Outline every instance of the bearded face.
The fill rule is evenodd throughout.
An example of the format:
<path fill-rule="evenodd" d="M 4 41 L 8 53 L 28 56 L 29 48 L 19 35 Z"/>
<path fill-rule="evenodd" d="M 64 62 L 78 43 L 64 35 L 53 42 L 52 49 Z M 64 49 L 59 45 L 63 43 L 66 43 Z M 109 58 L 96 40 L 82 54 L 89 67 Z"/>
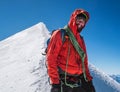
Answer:
<path fill-rule="evenodd" d="M 81 32 L 85 25 L 85 20 L 82 18 L 76 18 L 76 22 L 77 28 L 78 30 L 76 31 Z"/>
<path fill-rule="evenodd" d="M 86 21 L 86 16 L 83 14 L 78 14 L 76 17 L 76 23 L 78 32 L 81 32 L 84 27 L 85 27 Z"/>

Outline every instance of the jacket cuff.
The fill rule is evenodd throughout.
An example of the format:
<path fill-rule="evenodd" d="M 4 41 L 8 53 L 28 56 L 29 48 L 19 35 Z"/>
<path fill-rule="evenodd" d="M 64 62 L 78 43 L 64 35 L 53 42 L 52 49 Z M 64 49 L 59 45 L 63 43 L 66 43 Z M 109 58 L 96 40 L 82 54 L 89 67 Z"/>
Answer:
<path fill-rule="evenodd" d="M 60 83 L 59 79 L 50 79 L 50 84 L 60 84 Z"/>

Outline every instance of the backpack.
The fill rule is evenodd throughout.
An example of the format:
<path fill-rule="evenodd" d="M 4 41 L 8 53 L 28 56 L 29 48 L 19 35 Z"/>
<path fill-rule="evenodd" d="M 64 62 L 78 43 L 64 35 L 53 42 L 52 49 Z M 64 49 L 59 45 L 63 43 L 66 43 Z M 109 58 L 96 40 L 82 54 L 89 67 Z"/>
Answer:
<path fill-rule="evenodd" d="M 50 42 L 51 37 L 54 32 L 56 31 L 60 31 L 61 32 L 62 44 L 64 43 L 66 39 L 65 36 L 67 36 L 65 29 L 62 29 L 58 30 L 54 30 L 51 32 L 51 36 L 48 38 L 46 42 L 47 46 L 44 52 L 43 54 L 42 52 L 42 55 L 46 55 L 47 53 L 47 49 Z"/>

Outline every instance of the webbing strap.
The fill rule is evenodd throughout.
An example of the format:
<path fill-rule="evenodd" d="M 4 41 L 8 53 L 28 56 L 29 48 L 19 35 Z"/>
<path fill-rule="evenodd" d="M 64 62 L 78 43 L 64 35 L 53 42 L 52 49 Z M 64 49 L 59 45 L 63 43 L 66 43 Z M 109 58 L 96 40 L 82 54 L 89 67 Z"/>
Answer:
<path fill-rule="evenodd" d="M 68 35 L 71 42 L 76 50 L 80 56 L 82 60 L 82 64 L 83 74 L 86 81 L 87 81 L 85 70 L 84 60 L 86 55 L 85 54 L 84 52 L 78 43 L 74 35 L 71 30 L 68 26 L 64 26 L 66 27 L 64 28 L 66 31 L 67 35 Z"/>

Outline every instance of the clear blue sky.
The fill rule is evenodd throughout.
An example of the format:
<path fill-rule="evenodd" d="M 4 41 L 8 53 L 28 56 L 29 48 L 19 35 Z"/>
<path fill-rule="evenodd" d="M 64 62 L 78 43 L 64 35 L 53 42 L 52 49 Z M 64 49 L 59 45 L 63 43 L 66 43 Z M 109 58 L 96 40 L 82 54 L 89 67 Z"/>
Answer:
<path fill-rule="evenodd" d="M 93 64 L 101 70 L 109 74 L 115 73 L 116 74 L 120 73 L 120 37 L 120 18 L 119 20 L 120 12 L 120 0 L 0 0 L 0 41 L 16 33 L 40 22 L 44 22 L 49 30 L 60 28 L 67 24 L 69 20 L 71 14 L 74 10 L 78 8 L 82 8 L 86 10 L 90 13 L 90 19 L 83 31 L 82 34 L 84 37 L 86 43 L 89 60 L 89 62 Z"/>

